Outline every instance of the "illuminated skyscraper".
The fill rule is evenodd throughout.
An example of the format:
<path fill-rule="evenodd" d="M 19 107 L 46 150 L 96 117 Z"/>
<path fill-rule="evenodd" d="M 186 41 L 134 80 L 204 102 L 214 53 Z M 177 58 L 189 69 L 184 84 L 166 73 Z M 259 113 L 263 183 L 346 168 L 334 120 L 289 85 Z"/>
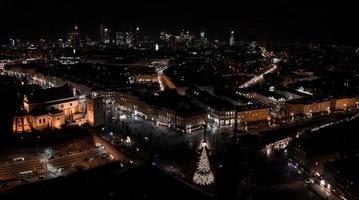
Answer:
<path fill-rule="evenodd" d="M 72 32 L 68 33 L 68 37 L 69 45 L 70 43 L 71 47 L 75 47 L 75 48 L 83 46 L 81 44 L 80 33 L 79 29 L 77 25 L 76 24 Z"/>
<path fill-rule="evenodd" d="M 107 28 L 105 28 L 104 31 L 104 42 L 105 44 L 109 44 L 110 42 L 110 30 Z"/>
<path fill-rule="evenodd" d="M 11 48 L 14 48 L 15 46 L 15 40 L 11 38 L 10 41 L 9 45 L 10 45 Z"/>
<path fill-rule="evenodd" d="M 158 51 L 159 49 L 159 44 L 156 43 L 155 46 L 155 51 Z"/>
<path fill-rule="evenodd" d="M 165 41 L 166 39 L 166 32 L 162 31 L 160 33 L 160 40 Z"/>
<path fill-rule="evenodd" d="M 133 45 L 138 46 L 140 45 L 141 41 L 141 37 L 140 28 L 138 27 L 137 26 L 133 35 Z"/>
<path fill-rule="evenodd" d="M 205 31 L 201 31 L 200 34 L 200 39 L 201 43 L 205 44 L 207 41 L 207 40 L 206 36 Z"/>
<path fill-rule="evenodd" d="M 101 24 L 100 27 L 100 42 L 105 44 L 109 44 L 110 42 L 110 30 L 103 24 Z"/>
<path fill-rule="evenodd" d="M 58 44 L 56 45 L 60 48 L 64 48 L 65 46 L 63 39 L 59 38 L 61 39 L 58 39 Z"/>
<path fill-rule="evenodd" d="M 233 46 L 235 43 L 235 32 L 232 30 L 230 35 L 229 44 L 231 46 Z"/>

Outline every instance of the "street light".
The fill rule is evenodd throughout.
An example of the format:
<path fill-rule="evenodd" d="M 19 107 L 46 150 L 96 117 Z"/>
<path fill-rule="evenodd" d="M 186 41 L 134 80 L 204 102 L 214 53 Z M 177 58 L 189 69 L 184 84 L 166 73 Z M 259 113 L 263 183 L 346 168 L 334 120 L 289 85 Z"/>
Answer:
<path fill-rule="evenodd" d="M 324 187 L 325 183 L 326 182 L 322 179 L 320 182 L 320 186 Z"/>
<path fill-rule="evenodd" d="M 292 118 L 291 120 L 294 121 L 294 113 L 292 111 L 290 114 Z"/>
<path fill-rule="evenodd" d="M 268 125 L 271 126 L 271 117 L 269 117 L 267 118 L 268 122 Z"/>
<path fill-rule="evenodd" d="M 125 142 L 125 143 L 130 144 L 131 142 L 131 138 L 128 136 L 127 135 Z"/>

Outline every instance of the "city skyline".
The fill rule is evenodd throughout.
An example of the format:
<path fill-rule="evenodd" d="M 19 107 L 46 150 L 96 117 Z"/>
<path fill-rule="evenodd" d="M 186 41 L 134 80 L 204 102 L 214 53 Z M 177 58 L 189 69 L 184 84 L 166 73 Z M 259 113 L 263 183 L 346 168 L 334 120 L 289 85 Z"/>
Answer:
<path fill-rule="evenodd" d="M 0 115 L 0 199 L 18 199 L 31 198 L 57 200 L 99 199 L 104 200 L 169 200 L 252 200 L 275 199 L 302 200 L 359 200 L 359 41 L 355 6 L 345 2 L 311 1 L 307 0 L 247 1 L 224 0 L 220 1 L 110 0 L 95 1 L 45 0 L 30 1 L 5 0 L 0 2 L 0 94 L 1 98 Z"/>
<path fill-rule="evenodd" d="M 350 4 L 340 4 L 304 1 L 289 1 L 285 0 L 274 2 L 261 1 L 241 2 L 237 5 L 235 1 L 227 0 L 219 2 L 211 2 L 201 1 L 191 2 L 186 0 L 174 3 L 163 1 L 152 2 L 140 1 L 124 1 L 118 2 L 114 1 L 90 2 L 78 1 L 74 2 L 66 1 L 55 1 L 49 2 L 43 1 L 29 2 L 18 0 L 12 1 L 6 0 L 4 4 L 6 9 L 2 12 L 3 17 L 0 21 L 7 29 L 0 33 L 1 42 L 6 43 L 9 38 L 19 38 L 23 40 L 37 40 L 41 38 L 54 40 L 65 36 L 67 32 L 71 30 L 74 25 L 78 24 L 82 31 L 95 40 L 98 36 L 98 24 L 106 24 L 116 31 L 123 31 L 128 30 L 130 26 L 139 26 L 148 35 L 155 40 L 160 31 L 177 32 L 184 28 L 197 33 L 204 28 L 208 33 L 208 37 L 222 39 L 227 37 L 228 32 L 232 29 L 239 29 L 244 35 L 255 35 L 258 40 L 266 41 L 295 42 L 299 41 L 325 43 L 333 43 L 353 45 L 358 44 L 357 33 L 355 26 L 355 13 Z"/>

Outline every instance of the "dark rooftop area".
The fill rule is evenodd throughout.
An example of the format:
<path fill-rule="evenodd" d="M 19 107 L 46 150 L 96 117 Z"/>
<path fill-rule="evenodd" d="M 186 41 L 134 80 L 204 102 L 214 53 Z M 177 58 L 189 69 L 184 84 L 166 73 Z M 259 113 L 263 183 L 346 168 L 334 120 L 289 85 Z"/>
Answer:
<path fill-rule="evenodd" d="M 59 87 L 57 87 L 39 90 L 36 91 L 27 95 L 29 104 L 30 103 L 40 103 L 51 101 L 64 99 L 74 97 L 73 89 L 67 84 L 64 85 Z"/>
<path fill-rule="evenodd" d="M 235 108 L 233 104 L 232 104 L 228 101 L 217 97 L 207 92 L 194 87 L 186 89 L 186 93 L 187 95 L 201 102 L 202 103 L 207 105 L 219 111 L 234 110 Z"/>

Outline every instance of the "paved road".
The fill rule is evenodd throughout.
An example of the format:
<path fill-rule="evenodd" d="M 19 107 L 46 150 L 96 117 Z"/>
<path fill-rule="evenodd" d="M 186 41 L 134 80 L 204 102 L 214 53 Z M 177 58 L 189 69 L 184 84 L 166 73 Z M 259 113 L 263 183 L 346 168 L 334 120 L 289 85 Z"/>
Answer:
<path fill-rule="evenodd" d="M 8 163 L 0 165 L 0 178 L 3 180 L 7 180 L 17 178 L 19 177 L 19 173 L 32 170 L 34 172 L 41 173 L 45 173 L 47 169 L 50 171 L 56 169 L 62 168 L 67 169 L 74 167 L 78 164 L 80 164 L 91 159 L 102 159 L 103 155 L 103 152 L 107 152 L 102 148 L 94 148 L 80 152 L 48 160 L 46 162 L 47 167 L 45 167 L 45 159 L 38 157 L 40 158 L 18 162 Z M 105 157 L 108 161 L 112 158 Z"/>
<path fill-rule="evenodd" d="M 1 165 L 0 166 L 0 177 L 3 179 L 5 179 L 18 176 L 20 172 L 28 171 L 30 170 L 40 172 L 44 170 L 44 164 L 39 161 L 41 160 L 35 159 L 33 160 L 27 160 L 19 162 L 9 163 Z"/>
<path fill-rule="evenodd" d="M 73 167 L 74 164 L 81 163 L 88 159 L 99 157 L 101 157 L 103 150 L 94 148 L 89 150 L 64 156 L 62 157 L 55 158 L 48 161 L 48 164 L 50 164 L 55 168 L 68 168 Z"/>
<path fill-rule="evenodd" d="M 313 200 L 320 200 L 321 198 L 311 189 L 309 185 L 305 184 L 304 181 L 306 177 L 298 174 L 297 171 L 290 168 L 287 165 L 278 155 L 273 155 L 268 161 L 257 166 L 254 171 L 256 179 L 256 185 L 254 194 L 253 199 L 259 200 L 264 199 L 274 199 Z"/>

